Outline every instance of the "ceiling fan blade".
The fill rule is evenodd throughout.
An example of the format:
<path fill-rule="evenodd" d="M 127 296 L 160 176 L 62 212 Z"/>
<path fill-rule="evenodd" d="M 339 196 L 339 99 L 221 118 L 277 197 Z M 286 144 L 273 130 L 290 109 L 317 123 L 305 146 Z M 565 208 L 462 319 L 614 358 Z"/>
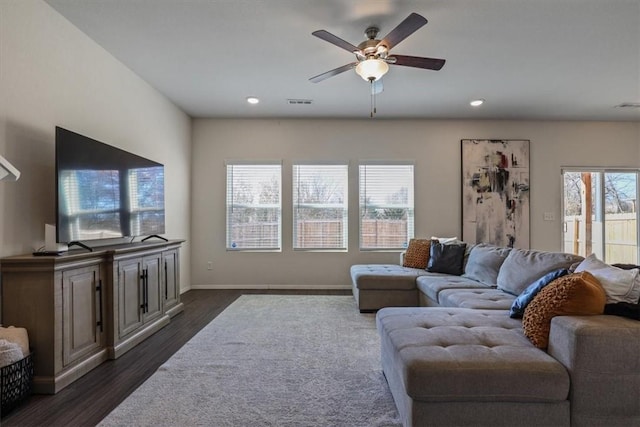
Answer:
<path fill-rule="evenodd" d="M 420 57 L 401 55 L 394 55 L 388 59 L 395 58 L 395 61 L 389 61 L 390 64 L 397 65 L 413 67 L 418 68 L 436 70 L 440 70 L 443 66 L 447 60 L 441 59 Z"/>
<path fill-rule="evenodd" d="M 428 22 L 427 19 L 416 13 L 412 13 L 377 44 L 378 46 L 383 45 L 389 50 L 398 44 Z"/>
<path fill-rule="evenodd" d="M 342 66 L 326 72 L 313 77 L 309 79 L 311 82 L 316 83 L 320 82 L 326 79 L 334 76 L 354 68 L 357 64 L 357 62 L 352 63 L 348 64 Z"/>
<path fill-rule="evenodd" d="M 352 53 L 361 51 L 360 49 L 352 44 L 332 34 L 325 30 L 319 30 L 312 32 L 312 36 L 313 35 L 319 38 L 335 45 Z"/>

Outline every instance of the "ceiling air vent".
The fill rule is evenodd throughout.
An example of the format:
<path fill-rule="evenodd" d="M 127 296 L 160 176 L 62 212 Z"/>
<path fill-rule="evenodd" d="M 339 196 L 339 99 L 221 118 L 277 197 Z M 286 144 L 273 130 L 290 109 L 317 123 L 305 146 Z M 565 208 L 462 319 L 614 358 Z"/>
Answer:
<path fill-rule="evenodd" d="M 291 105 L 310 105 L 314 102 L 310 99 L 287 99 L 287 103 Z"/>
<path fill-rule="evenodd" d="M 625 102 L 615 106 L 617 108 L 640 108 L 640 102 Z"/>

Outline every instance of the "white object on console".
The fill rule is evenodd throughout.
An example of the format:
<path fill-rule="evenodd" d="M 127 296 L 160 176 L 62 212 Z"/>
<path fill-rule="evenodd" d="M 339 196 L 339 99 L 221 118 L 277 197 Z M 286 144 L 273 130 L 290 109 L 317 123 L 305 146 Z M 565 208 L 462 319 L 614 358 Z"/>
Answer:
<path fill-rule="evenodd" d="M 45 224 L 45 245 L 44 250 L 48 252 L 64 252 L 68 250 L 67 245 L 57 243 L 56 238 L 56 226 L 49 224 Z"/>

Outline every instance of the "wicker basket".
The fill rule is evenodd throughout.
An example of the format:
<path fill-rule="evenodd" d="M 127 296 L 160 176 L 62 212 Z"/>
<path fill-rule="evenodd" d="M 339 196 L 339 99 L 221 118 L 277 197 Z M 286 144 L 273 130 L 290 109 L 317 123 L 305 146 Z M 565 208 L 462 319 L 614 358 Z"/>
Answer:
<path fill-rule="evenodd" d="M 4 416 L 21 403 L 26 398 L 31 394 L 32 388 L 32 383 L 34 371 L 33 364 L 33 353 L 31 353 L 21 360 L 10 365 L 0 368 L 0 383 L 1 405 L 0 415 Z"/>

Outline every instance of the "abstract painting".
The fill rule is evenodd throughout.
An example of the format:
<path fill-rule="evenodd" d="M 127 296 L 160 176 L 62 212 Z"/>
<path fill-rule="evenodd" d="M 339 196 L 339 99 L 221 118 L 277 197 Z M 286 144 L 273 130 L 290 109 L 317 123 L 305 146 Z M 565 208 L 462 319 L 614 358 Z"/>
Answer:
<path fill-rule="evenodd" d="M 487 243 L 495 245 L 526 249 L 530 248 L 529 145 L 529 140 L 481 140 L 463 139 L 461 143 L 462 175 L 462 239 L 470 243 Z"/>

